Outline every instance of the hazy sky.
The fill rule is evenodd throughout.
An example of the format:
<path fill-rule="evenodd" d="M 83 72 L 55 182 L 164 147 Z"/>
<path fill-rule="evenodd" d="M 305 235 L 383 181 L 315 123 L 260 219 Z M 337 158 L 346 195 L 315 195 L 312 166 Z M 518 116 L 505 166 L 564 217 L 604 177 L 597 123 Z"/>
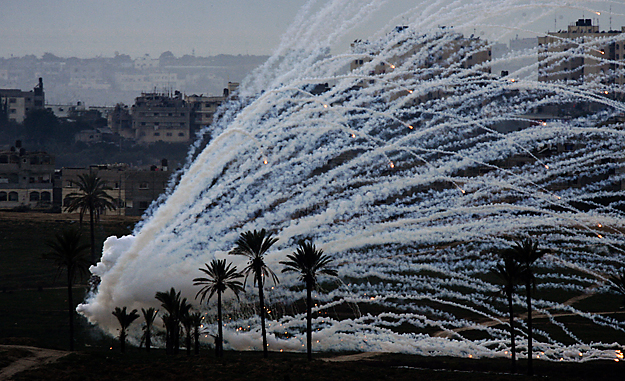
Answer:
<path fill-rule="evenodd" d="M 98 56 L 112 56 L 116 51 L 136 57 L 147 53 L 156 58 L 164 51 L 170 50 L 177 56 L 194 53 L 200 56 L 219 54 L 270 54 L 278 44 L 280 37 L 291 23 L 305 0 L 69 0 L 0 0 L 0 57 L 20 56 L 27 54 L 41 55 L 48 52 L 64 57 L 73 56 L 84 58 Z M 598 5 L 607 10 L 611 4 L 615 8 L 623 8 L 624 1 L 571 1 L 563 4 L 561 14 L 543 23 L 538 29 L 553 29 L 555 21 L 559 28 L 565 28 L 568 23 L 582 16 L 599 18 L 602 29 L 608 28 L 609 17 L 606 11 L 599 17 L 578 8 L 586 6 L 595 9 Z M 420 3 L 416 0 L 390 0 L 380 13 L 390 15 L 402 8 Z M 616 14 L 623 9 L 615 9 L 613 24 L 615 28 L 625 24 L 625 18 Z M 357 33 L 366 34 L 367 27 L 374 30 L 384 25 L 371 20 Z M 565 4 L 577 5 L 572 7 Z"/>

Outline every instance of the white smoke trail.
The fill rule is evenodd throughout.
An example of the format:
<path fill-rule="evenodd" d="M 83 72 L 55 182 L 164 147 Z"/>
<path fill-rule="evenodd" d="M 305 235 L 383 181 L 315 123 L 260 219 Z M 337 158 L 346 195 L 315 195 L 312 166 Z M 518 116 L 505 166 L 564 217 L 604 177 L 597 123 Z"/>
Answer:
<path fill-rule="evenodd" d="M 310 238 L 336 261 L 343 284 L 323 283 L 329 293 L 316 295 L 315 348 L 319 350 L 373 350 L 480 357 L 507 356 L 506 305 L 492 295 L 499 287 L 489 272 L 498 259 L 491 252 L 508 244 L 508 237 L 530 234 L 555 253 L 539 264 L 544 289 L 571 295 L 600 281 L 587 274 L 609 274 L 623 265 L 624 198 L 625 161 L 623 123 L 618 119 L 625 105 L 602 92 L 615 90 L 599 81 L 584 83 L 541 82 L 514 74 L 503 78 L 488 71 L 490 65 L 537 57 L 536 48 L 486 63 L 469 58 L 488 53 L 488 41 L 458 33 L 481 29 L 512 31 L 526 30 L 562 7 L 592 9 L 603 1 L 441 1 L 412 3 L 375 34 L 346 51 L 331 54 L 340 40 L 386 11 L 391 1 L 331 1 L 306 5 L 271 58 L 244 82 L 239 96 L 222 109 L 208 141 L 198 140 L 178 184 L 150 213 L 130 237 L 107 239 L 101 263 L 91 271 L 102 278 L 98 291 L 77 310 L 110 335 L 118 329 L 111 313 L 115 306 L 158 307 L 154 294 L 174 287 L 192 301 L 197 291 L 191 281 L 211 258 L 227 258 L 241 268 L 241 258 L 226 256 L 241 231 L 265 228 L 275 231 L 281 239 L 267 258 L 274 271 L 300 238 Z M 614 357 L 615 344 L 584 343 L 580 334 L 559 321 L 558 313 L 572 313 L 607 330 L 623 331 L 623 323 L 567 306 L 549 296 L 536 300 L 536 306 L 547 313 L 552 328 L 537 332 L 536 345 L 546 359 L 578 361 Z M 290 288 L 297 283 L 295 276 L 286 276 L 267 293 L 270 316 L 271 350 L 302 350 L 304 317 L 292 304 L 303 296 Z M 254 311 L 254 291 L 251 285 L 241 305 L 230 301 L 226 341 L 231 348 L 259 349 L 259 327 Z M 592 101 L 594 110 L 537 121 L 545 108 L 554 113 Z M 623 71 L 618 65 L 615 73 L 604 74 L 605 83 Z M 511 17 L 521 11 L 532 17 Z M 548 57 L 553 66 L 561 57 Z M 555 340 L 563 331 L 567 341 Z M 409 28 L 393 30 L 399 23 Z"/>

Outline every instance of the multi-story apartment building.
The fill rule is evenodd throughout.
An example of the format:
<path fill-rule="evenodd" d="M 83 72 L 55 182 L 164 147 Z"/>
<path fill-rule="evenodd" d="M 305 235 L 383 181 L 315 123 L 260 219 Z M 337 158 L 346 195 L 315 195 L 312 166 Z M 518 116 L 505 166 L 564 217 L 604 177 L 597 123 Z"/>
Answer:
<path fill-rule="evenodd" d="M 43 109 L 45 104 L 45 95 L 43 85 L 43 79 L 39 77 L 39 82 L 32 91 L 25 92 L 18 89 L 0 89 L 0 111 L 6 111 L 9 120 L 19 123 L 23 122 L 28 112 L 34 109 Z"/>
<path fill-rule="evenodd" d="M 173 143 L 180 142 L 188 142 L 191 137 L 191 128 L 190 123 L 191 109 L 180 92 L 176 91 L 173 96 L 162 93 L 144 93 L 135 99 L 135 104 L 131 107 L 132 123 L 132 128 L 135 133 L 134 139 L 138 142 L 147 144 L 160 141 Z"/>
<path fill-rule="evenodd" d="M 61 169 L 62 198 L 64 206 L 67 204 L 65 200 L 68 195 L 78 191 L 75 182 L 79 180 L 78 176 L 95 172 L 104 182 L 109 189 L 105 192 L 115 199 L 117 208 L 112 211 L 103 211 L 103 215 L 119 215 L 138 216 L 142 215 L 152 202 L 158 198 L 167 188 L 168 182 L 172 172 L 168 170 L 167 162 L 164 158 L 161 167 L 153 166 L 148 169 L 142 169 L 132 168 L 125 164 L 105 165 L 95 165 L 88 168 L 65 168 Z"/>
<path fill-rule="evenodd" d="M 174 88 L 179 88 L 185 84 L 184 80 L 179 80 L 177 73 L 157 71 L 156 72 L 142 73 L 124 73 L 120 72 L 115 74 L 114 76 L 116 87 L 121 91 L 141 91 L 148 92 L 158 90 L 168 90 Z"/>
<path fill-rule="evenodd" d="M 213 117 L 219 107 L 228 97 L 233 96 L 234 92 L 238 89 L 240 83 L 228 82 L 228 87 L 223 90 L 223 96 L 212 96 L 194 95 L 186 96 L 185 99 L 191 109 L 191 119 L 192 129 L 195 131 L 211 125 L 213 121 Z"/>
<path fill-rule="evenodd" d="M 135 139 L 135 132 L 132 126 L 132 117 L 129 110 L 128 106 L 120 103 L 115 106 L 115 108 L 107 115 L 108 124 L 108 128 L 113 132 L 111 133 L 117 134 L 124 138 L 129 139 Z"/>
<path fill-rule="evenodd" d="M 55 157 L 45 152 L 37 151 L 28 153 L 18 140 L 15 145 L 9 150 L 0 151 L 0 209 L 28 208 L 33 209 L 50 209 L 53 205 L 54 193 L 53 189 L 54 181 L 54 171 Z"/>
<path fill-rule="evenodd" d="M 597 80 L 602 83 L 613 84 L 624 84 L 622 65 L 616 63 L 625 61 L 625 41 L 621 36 L 625 30 L 623 26 L 620 31 L 600 31 L 598 25 L 593 25 L 591 19 L 579 19 L 573 24 L 569 25 L 566 31 L 551 32 L 542 37 L 538 37 L 539 53 L 539 81 L 570 81 L 585 82 Z"/>

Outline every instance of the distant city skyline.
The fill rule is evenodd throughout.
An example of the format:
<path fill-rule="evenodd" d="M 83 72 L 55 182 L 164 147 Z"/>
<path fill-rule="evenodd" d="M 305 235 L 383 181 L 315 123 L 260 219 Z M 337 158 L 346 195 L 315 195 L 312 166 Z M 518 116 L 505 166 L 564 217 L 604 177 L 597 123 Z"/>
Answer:
<path fill-rule="evenodd" d="M 0 0 L 0 57 L 32 55 L 40 57 L 46 52 L 63 57 L 89 58 L 98 56 L 111 57 L 116 53 L 129 55 L 134 58 L 148 54 L 155 59 L 166 50 L 178 57 L 185 55 L 207 56 L 220 54 L 269 55 L 278 45 L 281 38 L 307 0 L 231 0 L 226 2 L 213 0 L 180 0 L 176 2 L 159 0 L 111 0 L 104 2 L 93 0 L 26 0 L 20 1 Z M 464 32 L 477 34 L 491 40 L 499 38 L 504 42 L 518 34 L 523 38 L 556 29 L 564 29 L 578 18 L 591 18 L 599 23 L 602 30 L 608 29 L 611 20 L 612 28 L 618 29 L 625 24 L 625 5 L 608 1 L 571 1 L 554 4 L 552 9 L 545 8 L 546 16 L 538 18 L 531 30 L 507 31 L 503 34 L 491 26 L 485 31 L 465 25 Z M 388 25 L 395 16 L 414 6 L 420 12 L 419 1 L 393 0 L 385 3 L 372 19 L 350 32 L 347 38 L 366 38 L 372 33 Z M 507 20 L 497 20 L 494 15 L 487 20 L 504 26 Z M 519 9 L 518 17 L 532 18 L 532 14 Z M 341 50 L 348 46 L 349 40 L 338 43 Z M 329 1 L 318 1 L 313 7 L 319 7 Z M 439 4 L 452 3 L 452 0 L 438 0 Z M 454 5 L 462 4 L 463 0 L 457 0 Z M 601 15 L 595 14 L 595 10 L 601 11 Z M 401 23 L 401 17 L 393 22 Z"/>

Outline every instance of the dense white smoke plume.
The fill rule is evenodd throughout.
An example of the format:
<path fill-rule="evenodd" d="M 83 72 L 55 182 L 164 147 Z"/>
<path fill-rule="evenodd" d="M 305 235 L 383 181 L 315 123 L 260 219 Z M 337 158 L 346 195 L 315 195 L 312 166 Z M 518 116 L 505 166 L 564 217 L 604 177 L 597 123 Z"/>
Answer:
<path fill-rule="evenodd" d="M 561 316 L 574 314 L 621 335 L 625 325 L 602 315 L 585 312 L 563 303 L 596 283 L 602 291 L 605 277 L 623 266 L 624 132 L 620 116 L 625 110 L 622 87 L 609 84 L 624 71 L 620 63 L 594 80 L 561 82 L 538 81 L 538 48 L 512 52 L 500 58 L 489 57 L 492 38 L 524 31 L 564 9 L 586 11 L 606 6 L 600 1 L 415 1 L 414 7 L 392 17 L 384 28 L 340 53 L 334 44 L 383 14 L 389 4 L 382 1 L 333 1 L 305 6 L 273 56 L 242 84 L 240 93 L 223 108 L 217 122 L 197 141 L 176 187 L 153 208 L 131 236 L 106 240 L 102 261 L 92 271 L 102 279 L 98 290 L 77 310 L 107 333 L 116 334 L 113 307 L 160 307 L 153 294 L 174 287 L 192 301 L 199 288 L 191 286 L 200 266 L 214 258 L 227 258 L 242 268 L 241 258 L 226 255 L 241 232 L 265 227 L 281 238 L 267 258 L 275 272 L 300 239 L 309 238 L 335 259 L 341 282 L 327 280 L 316 298 L 314 346 L 316 350 L 394 351 L 461 356 L 506 356 L 508 351 L 507 310 L 502 300 L 492 296 L 500 288 L 489 271 L 498 261 L 492 250 L 508 246 L 510 237 L 532 235 L 554 252 L 539 263 L 540 289 L 546 297 L 535 301 L 537 312 L 547 317 L 549 329 L 538 328 L 535 341 L 538 354 L 552 360 L 614 358 L 614 345 L 584 337 L 561 322 Z M 283 275 L 279 285 L 268 285 L 270 350 L 303 350 L 304 311 L 292 304 L 303 297 L 294 275 Z M 260 333 L 254 309 L 256 291 L 250 286 L 241 304 L 227 296 L 226 346 L 240 349 L 260 349 Z M 573 54 L 585 57 L 596 47 L 596 41 L 584 41 Z M 513 66 L 519 62 L 531 62 L 502 77 L 490 68 Z M 546 55 L 543 68 L 555 68 L 566 56 Z M 214 304 L 200 306 L 212 320 Z M 526 326 L 519 328 L 522 353 Z M 519 296 L 514 303 L 521 310 L 524 302 Z M 623 37 L 614 36 L 612 42 L 624 44 Z"/>

